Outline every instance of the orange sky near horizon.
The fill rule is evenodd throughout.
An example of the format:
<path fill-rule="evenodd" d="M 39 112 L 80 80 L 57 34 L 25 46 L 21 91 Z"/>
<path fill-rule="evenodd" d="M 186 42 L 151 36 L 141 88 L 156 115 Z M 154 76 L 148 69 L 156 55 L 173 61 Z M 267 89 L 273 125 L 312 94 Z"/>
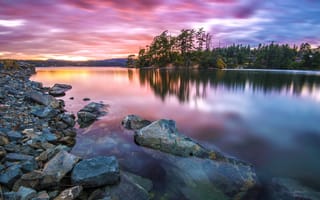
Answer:
<path fill-rule="evenodd" d="M 44 60 L 49 59 L 72 60 L 96 60 L 114 58 L 125 58 L 129 55 L 136 53 L 151 42 L 153 37 L 166 30 L 173 34 L 178 33 L 180 29 L 193 28 L 202 28 L 213 35 L 213 45 L 217 48 L 218 44 L 225 46 L 237 43 L 254 46 L 260 43 L 268 43 L 272 41 L 279 43 L 299 44 L 306 41 L 317 47 L 320 43 L 320 28 L 317 21 L 320 16 L 320 2 L 312 0 L 286 0 L 280 1 L 272 0 L 268 1 L 256 0 L 123 0 L 114 1 L 110 0 L 59 0 L 55 1 L 47 0 L 36 1 L 32 0 L 11 0 L 9 1 L 0 1 L 0 59 L 39 59 Z"/>

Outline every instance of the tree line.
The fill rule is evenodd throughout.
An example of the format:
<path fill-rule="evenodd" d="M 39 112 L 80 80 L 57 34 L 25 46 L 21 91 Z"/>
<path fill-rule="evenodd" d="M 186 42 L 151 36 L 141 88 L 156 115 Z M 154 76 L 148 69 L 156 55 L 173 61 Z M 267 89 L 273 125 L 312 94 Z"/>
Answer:
<path fill-rule="evenodd" d="M 128 55 L 127 66 L 140 68 L 147 67 L 166 67 L 170 66 L 183 67 L 218 68 L 260 68 L 271 69 L 275 68 L 294 69 L 320 69 L 320 51 L 311 49 L 311 45 L 307 43 L 302 43 L 299 47 L 295 45 L 292 47 L 287 44 L 277 44 L 273 42 L 269 44 L 259 44 L 256 48 L 249 45 L 234 44 L 226 47 L 212 47 L 212 35 L 201 29 L 182 29 L 178 35 L 174 36 L 165 31 L 154 38 L 150 45 L 140 49 L 138 55 Z"/>

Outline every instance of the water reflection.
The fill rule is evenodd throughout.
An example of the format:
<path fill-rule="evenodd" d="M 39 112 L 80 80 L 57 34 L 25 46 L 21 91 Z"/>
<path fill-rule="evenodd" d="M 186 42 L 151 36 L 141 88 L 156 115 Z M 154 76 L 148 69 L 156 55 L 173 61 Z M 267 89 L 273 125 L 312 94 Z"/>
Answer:
<path fill-rule="evenodd" d="M 187 102 L 192 98 L 191 94 L 198 98 L 204 98 L 206 97 L 208 86 L 212 89 L 223 88 L 234 91 L 241 92 L 262 93 L 266 94 L 275 93 L 279 93 L 289 95 L 305 96 L 308 95 L 320 101 L 320 77 L 318 74 L 298 73 L 283 73 L 286 71 L 254 71 L 214 70 L 182 70 L 172 69 L 168 70 L 164 69 L 143 69 L 139 71 L 140 84 L 150 86 L 153 92 L 163 100 L 172 95 L 176 96 L 180 102 Z M 129 69 L 128 72 L 128 76 L 129 80 L 132 80 L 133 71 Z M 191 90 L 195 90 L 194 94 Z"/>
<path fill-rule="evenodd" d="M 172 69 L 167 70 L 143 69 L 70 67 L 61 68 L 37 68 L 37 74 L 31 79 L 43 82 L 45 86 L 51 86 L 55 83 L 63 83 L 70 84 L 74 87 L 61 99 L 65 100 L 67 110 L 75 113 L 88 103 L 81 100 L 85 97 L 89 97 L 93 101 L 103 101 L 110 106 L 107 115 L 88 128 L 78 130 L 77 143 L 73 149 L 73 153 L 86 157 L 90 157 L 94 155 L 116 155 L 120 162 L 122 168 L 152 179 L 156 183 L 159 190 L 165 185 L 160 178 L 166 178 L 159 161 L 146 155 L 142 147 L 137 146 L 133 141 L 132 133 L 122 129 L 120 123 L 124 116 L 131 114 L 137 114 L 147 119 L 154 120 L 162 118 L 174 119 L 177 123 L 179 131 L 191 137 L 210 148 L 216 146 L 225 152 L 254 164 L 261 178 L 268 178 L 276 176 L 285 177 L 291 177 L 310 185 L 320 191 L 320 162 L 318 158 L 320 151 L 320 73 L 315 72 L 259 71 L 178 70 Z M 74 96 L 74 100 L 68 99 Z"/>

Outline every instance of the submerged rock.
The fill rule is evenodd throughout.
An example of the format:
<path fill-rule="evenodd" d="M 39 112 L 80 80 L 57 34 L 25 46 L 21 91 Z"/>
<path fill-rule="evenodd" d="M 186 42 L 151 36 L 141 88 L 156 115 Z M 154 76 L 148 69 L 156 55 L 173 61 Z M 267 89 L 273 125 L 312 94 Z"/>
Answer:
<path fill-rule="evenodd" d="M 253 168 L 249 165 L 223 162 L 193 157 L 180 157 L 160 152 L 156 152 L 149 149 L 145 149 L 145 152 L 154 158 L 158 160 L 160 165 L 165 171 L 165 176 L 163 177 L 166 187 L 166 192 L 168 193 L 169 199 L 177 199 L 177 196 L 182 199 L 208 199 L 231 200 L 237 200 L 244 199 L 244 197 L 254 189 L 260 185 L 256 174 Z"/>
<path fill-rule="evenodd" d="M 83 108 L 77 113 L 78 119 L 79 120 L 77 120 L 80 126 L 80 128 L 84 128 L 90 125 L 101 116 L 105 115 L 107 113 L 104 111 L 105 105 L 101 103 L 91 102 Z"/>
<path fill-rule="evenodd" d="M 54 86 L 49 89 L 49 94 L 56 97 L 59 96 L 64 96 L 66 91 L 70 90 L 71 88 L 72 90 L 72 86 L 71 85 L 63 84 L 55 84 Z"/>
<path fill-rule="evenodd" d="M 116 199 L 137 200 L 149 200 L 150 198 L 149 192 L 152 186 L 152 182 L 149 180 L 130 173 L 125 172 L 121 172 L 121 180 L 119 184 L 118 185 L 108 186 L 105 187 L 97 190 L 91 195 L 89 199 Z"/>
<path fill-rule="evenodd" d="M 272 180 L 272 184 L 270 189 L 271 197 L 270 195 L 270 200 L 274 199 L 289 200 L 316 200 L 320 199 L 320 193 L 302 185 L 297 181 L 292 179 L 286 178 L 273 178 Z"/>
<path fill-rule="evenodd" d="M 127 116 L 123 119 L 121 123 L 124 128 L 131 130 L 135 130 L 140 129 L 150 124 L 151 122 L 140 117 L 136 115 L 129 115 Z"/>
<path fill-rule="evenodd" d="M 74 168 L 72 172 L 71 178 L 73 185 L 81 185 L 84 187 L 97 187 L 109 184 L 114 184 L 118 183 L 120 179 L 120 175 L 119 166 L 118 162 L 114 156 L 109 157 L 105 156 L 101 156 L 90 159 L 86 159 L 79 162 Z"/>

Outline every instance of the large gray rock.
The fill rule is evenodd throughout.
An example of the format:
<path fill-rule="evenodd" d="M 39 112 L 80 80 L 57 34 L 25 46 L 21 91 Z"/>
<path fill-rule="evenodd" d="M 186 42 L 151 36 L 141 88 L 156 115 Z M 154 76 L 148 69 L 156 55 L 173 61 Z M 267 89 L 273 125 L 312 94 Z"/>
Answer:
<path fill-rule="evenodd" d="M 115 184 L 119 182 L 120 174 L 118 162 L 114 156 L 106 157 L 108 156 L 100 156 L 90 159 L 86 159 L 79 162 L 74 168 L 72 172 L 71 178 L 73 185 L 81 185 L 84 187 L 97 187 L 102 186 L 108 184 Z"/>
<path fill-rule="evenodd" d="M 79 196 L 83 189 L 82 186 L 75 186 L 71 188 L 69 188 L 61 192 L 58 197 L 54 198 L 54 200 L 73 200 L 77 198 Z"/>
<path fill-rule="evenodd" d="M 75 165 L 79 160 L 80 158 L 65 151 L 61 151 L 55 155 L 51 160 L 47 162 L 43 170 L 44 175 L 49 178 L 42 181 L 45 186 L 46 184 L 51 185 L 60 182 L 61 179 L 69 172 L 70 172 Z"/>
<path fill-rule="evenodd" d="M 123 119 L 121 123 L 124 127 L 125 128 L 131 130 L 135 130 L 140 129 L 150 124 L 151 122 L 140 117 L 136 115 L 129 115 L 127 116 Z"/>
<path fill-rule="evenodd" d="M 106 114 L 105 107 L 105 105 L 101 103 L 91 102 L 83 108 L 77 113 L 78 120 L 77 120 L 81 128 L 84 128 L 90 125 L 96 120 L 100 117 Z"/>
<path fill-rule="evenodd" d="M 30 92 L 26 94 L 26 97 L 31 100 L 39 104 L 47 106 L 51 106 L 53 108 L 58 108 L 60 105 L 58 100 L 56 100 L 53 96 L 36 91 L 30 91 Z"/>
<path fill-rule="evenodd" d="M 136 131 L 134 137 L 135 141 L 137 144 L 164 152 L 179 156 L 187 157 L 192 156 L 203 158 L 208 158 L 216 160 L 219 160 L 224 158 L 220 152 L 214 152 L 207 149 L 202 146 L 194 141 L 190 138 L 183 135 L 178 132 L 175 122 L 172 120 L 161 119 L 153 122 L 149 125 L 142 128 Z"/>
<path fill-rule="evenodd" d="M 63 84 L 55 84 L 54 86 L 49 89 L 49 94 L 53 96 L 64 96 L 66 91 L 70 90 L 71 88 L 72 90 L 72 86 L 71 85 Z"/>
<path fill-rule="evenodd" d="M 272 180 L 272 184 L 270 188 L 270 200 L 276 199 L 283 200 L 319 200 L 320 198 L 320 192 L 318 191 L 313 190 L 307 187 L 302 185 L 297 181 L 292 179 L 286 178 L 273 178 Z"/>

